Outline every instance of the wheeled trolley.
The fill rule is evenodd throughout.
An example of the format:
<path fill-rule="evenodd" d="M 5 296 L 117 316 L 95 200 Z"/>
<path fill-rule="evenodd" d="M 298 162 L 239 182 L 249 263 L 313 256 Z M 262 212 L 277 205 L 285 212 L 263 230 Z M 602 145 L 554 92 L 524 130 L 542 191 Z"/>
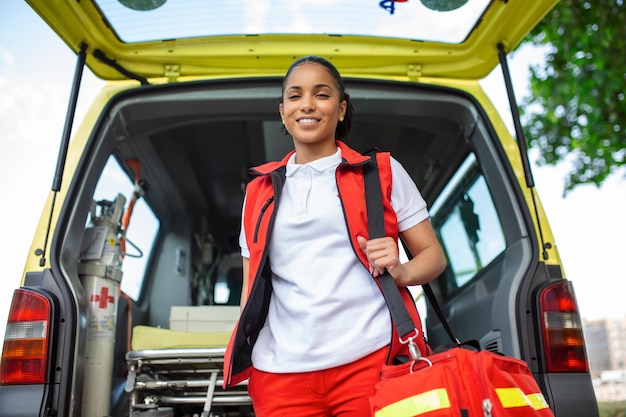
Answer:
<path fill-rule="evenodd" d="M 156 340 L 168 340 L 177 347 L 131 350 L 125 356 L 129 368 L 125 390 L 130 393 L 130 417 L 218 417 L 253 416 L 252 403 L 247 391 L 247 382 L 226 390 L 222 390 L 225 347 L 225 334 L 217 333 L 195 333 L 177 332 L 164 329 L 151 329 L 141 328 L 142 333 L 147 332 L 150 336 L 161 335 Z M 178 347 L 186 341 L 191 347 Z M 203 344 L 208 347 L 195 347 Z M 217 348 L 210 345 L 222 345 Z M 181 336 L 187 339 L 181 341 Z"/>

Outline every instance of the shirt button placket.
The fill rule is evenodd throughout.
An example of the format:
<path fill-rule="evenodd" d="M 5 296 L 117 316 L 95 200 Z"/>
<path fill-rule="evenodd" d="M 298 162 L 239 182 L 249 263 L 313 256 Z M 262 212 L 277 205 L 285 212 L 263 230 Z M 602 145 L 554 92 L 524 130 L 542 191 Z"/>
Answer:
<path fill-rule="evenodd" d="M 298 170 L 297 177 L 297 185 L 296 208 L 296 215 L 307 215 L 307 204 L 311 186 L 311 177 L 310 168 L 303 166 Z"/>

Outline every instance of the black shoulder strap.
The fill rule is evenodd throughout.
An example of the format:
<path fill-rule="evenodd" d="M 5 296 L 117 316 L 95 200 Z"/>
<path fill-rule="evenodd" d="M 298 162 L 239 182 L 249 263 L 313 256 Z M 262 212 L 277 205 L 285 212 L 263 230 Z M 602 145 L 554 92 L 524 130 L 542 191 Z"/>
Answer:
<path fill-rule="evenodd" d="M 367 152 L 371 157 L 371 161 L 363 166 L 367 215 L 368 219 L 368 230 L 370 239 L 385 236 L 384 225 L 384 217 L 382 201 L 382 194 L 376 154 L 375 152 Z M 391 313 L 392 319 L 400 336 L 406 335 L 413 330 L 415 326 L 407 311 L 395 282 L 389 273 L 385 272 L 379 279 L 386 302 Z M 426 296 L 451 340 L 455 344 L 460 344 L 459 340 L 455 337 L 437 301 L 433 291 L 429 283 L 422 285 Z M 410 251 L 405 247 L 408 256 L 411 256 Z"/>
<path fill-rule="evenodd" d="M 382 194 L 376 154 L 371 154 L 371 161 L 363 166 L 369 239 L 385 237 L 383 206 L 382 203 Z M 403 336 L 413 332 L 416 327 L 411 318 L 404 304 L 398 288 L 390 273 L 386 272 L 378 277 L 382 290 L 383 295 L 390 311 L 392 319 L 396 327 L 399 336 Z"/>

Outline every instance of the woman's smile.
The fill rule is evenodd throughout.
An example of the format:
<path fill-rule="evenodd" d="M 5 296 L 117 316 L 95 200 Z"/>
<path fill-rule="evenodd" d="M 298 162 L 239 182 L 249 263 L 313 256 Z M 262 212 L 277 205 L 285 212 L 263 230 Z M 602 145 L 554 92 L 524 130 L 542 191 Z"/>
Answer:
<path fill-rule="evenodd" d="M 305 126 L 315 125 L 316 124 L 320 122 L 320 119 L 314 118 L 300 118 L 302 119 L 297 119 L 297 121 L 300 125 Z"/>

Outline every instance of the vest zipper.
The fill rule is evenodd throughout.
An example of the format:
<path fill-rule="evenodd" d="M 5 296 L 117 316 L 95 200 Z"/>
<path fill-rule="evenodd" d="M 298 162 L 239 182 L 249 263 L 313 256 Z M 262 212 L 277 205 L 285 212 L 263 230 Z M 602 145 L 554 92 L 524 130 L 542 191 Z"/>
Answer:
<path fill-rule="evenodd" d="M 274 196 L 271 196 L 266 202 L 262 208 L 256 224 L 254 235 L 254 240 L 253 240 L 255 243 L 258 242 L 258 233 L 260 228 L 261 222 L 266 211 L 270 205 L 274 200 Z"/>

